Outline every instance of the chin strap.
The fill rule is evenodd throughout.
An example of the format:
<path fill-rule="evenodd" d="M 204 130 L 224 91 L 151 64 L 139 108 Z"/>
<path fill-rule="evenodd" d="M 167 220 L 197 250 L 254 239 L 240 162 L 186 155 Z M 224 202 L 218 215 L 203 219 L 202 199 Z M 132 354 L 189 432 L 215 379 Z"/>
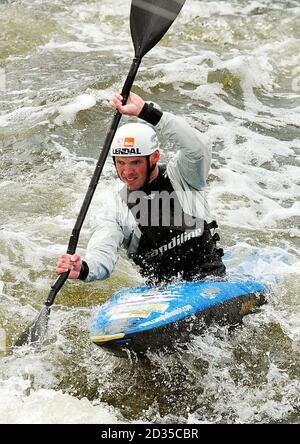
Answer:
<path fill-rule="evenodd" d="M 154 165 L 150 166 L 150 155 L 148 155 L 147 157 L 146 155 L 147 168 L 147 172 L 145 181 L 143 185 L 143 187 L 147 185 L 150 181 L 151 174 L 154 170 L 156 166 L 156 164 L 152 164 Z"/>
<path fill-rule="evenodd" d="M 116 165 L 116 161 L 114 156 L 112 157 L 113 159 L 114 165 L 119 179 L 122 181 L 122 180 L 118 172 Z"/>

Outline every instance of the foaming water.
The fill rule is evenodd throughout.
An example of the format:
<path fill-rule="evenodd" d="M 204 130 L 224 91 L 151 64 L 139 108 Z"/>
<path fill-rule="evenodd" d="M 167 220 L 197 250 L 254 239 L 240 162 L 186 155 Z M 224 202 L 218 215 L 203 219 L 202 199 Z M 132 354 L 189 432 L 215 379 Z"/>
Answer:
<path fill-rule="evenodd" d="M 185 347 L 174 352 L 149 353 L 142 359 L 133 354 L 120 358 L 92 345 L 88 340 L 89 323 L 93 307 L 107 300 L 115 291 L 142 283 L 137 271 L 122 252 L 116 271 L 109 280 L 86 285 L 77 282 L 66 283 L 52 307 L 46 340 L 39 348 L 12 349 L 14 340 L 38 314 L 55 278 L 54 269 L 58 254 L 65 249 L 112 117 L 107 101 L 122 84 L 133 56 L 128 20 L 130 0 L 53 2 L 24 0 L 0 4 L 0 172 L 1 207 L 0 212 L 0 415 L 2 423 L 92 423 L 135 422 L 228 423 L 299 422 L 300 332 L 299 328 L 300 142 L 299 1 L 280 1 L 208 1 L 188 0 L 177 21 L 159 45 L 144 59 L 133 88 L 147 99 L 159 103 L 163 109 L 182 115 L 203 133 L 203 139 L 213 150 L 213 162 L 209 178 L 208 197 L 212 211 L 219 223 L 226 264 L 231 276 L 248 275 L 269 285 L 268 303 L 253 315 L 244 318 L 244 325 L 230 332 L 224 327 L 212 326 Z M 112 162 L 108 160 L 83 228 L 78 249 L 83 255 L 90 234 L 116 181 Z M 174 152 L 167 140 L 162 143 L 163 160 L 167 160 Z"/>
<path fill-rule="evenodd" d="M 1 417 L 6 419 L 0 423 L 11 423 L 26 424 L 30 423 L 39 424 L 55 424 L 59 423 L 68 424 L 89 424 L 93 423 L 102 424 L 119 422 L 113 409 L 105 405 L 94 405 L 85 398 L 79 399 L 73 396 L 66 394 L 59 390 L 43 389 L 30 391 L 30 381 L 17 377 L 12 377 L 1 384 L 1 408 L 0 406 Z"/>

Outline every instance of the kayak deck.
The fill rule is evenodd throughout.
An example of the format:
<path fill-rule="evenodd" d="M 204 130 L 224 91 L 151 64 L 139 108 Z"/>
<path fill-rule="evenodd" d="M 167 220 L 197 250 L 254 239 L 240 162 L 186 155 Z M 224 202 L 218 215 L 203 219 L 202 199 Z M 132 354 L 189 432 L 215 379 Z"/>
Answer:
<path fill-rule="evenodd" d="M 205 325 L 216 322 L 232 326 L 241 323 L 243 316 L 252 312 L 266 302 L 265 294 L 267 290 L 265 286 L 255 281 L 227 281 L 182 282 L 175 284 L 169 284 L 162 287 L 139 287 L 126 289 L 116 293 L 110 300 L 100 307 L 91 326 L 90 338 L 93 343 L 114 350 L 119 350 L 123 348 L 131 349 L 137 352 L 143 352 L 149 349 L 157 349 L 163 347 L 172 347 L 176 344 L 186 342 L 192 334 L 197 334 L 201 332 Z"/>

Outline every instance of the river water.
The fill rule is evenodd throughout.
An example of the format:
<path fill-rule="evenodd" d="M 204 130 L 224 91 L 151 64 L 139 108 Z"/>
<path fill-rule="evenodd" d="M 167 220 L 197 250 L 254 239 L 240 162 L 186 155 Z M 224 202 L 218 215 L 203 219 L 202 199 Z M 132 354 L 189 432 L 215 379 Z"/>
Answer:
<path fill-rule="evenodd" d="M 213 214 L 218 219 L 228 267 L 272 284 L 267 304 L 257 313 L 244 318 L 244 325 L 230 334 L 225 327 L 210 326 L 200 337 L 195 337 L 184 351 L 149 353 L 143 360 L 134 356 L 118 357 L 92 345 L 89 340 L 89 325 L 92 308 L 106 300 L 118 289 L 139 284 L 141 280 L 136 270 L 122 252 L 116 271 L 109 280 L 89 284 L 67 283 L 57 297 L 51 314 L 47 339 L 35 352 L 27 348 L 12 351 L 10 345 L 38 313 L 55 278 L 54 271 L 57 255 L 65 250 L 112 116 L 107 100 L 120 88 L 128 71 L 133 54 L 128 22 L 130 0 L 25 0 L 19 1 L 1 0 L 0 5 L 0 189 L 0 423 L 112 423 L 116 422 L 213 423 L 298 423 L 300 410 L 300 292 L 299 288 L 300 182 L 300 5 L 298 0 L 267 0 L 187 1 L 180 16 L 163 41 L 144 58 L 133 89 L 147 99 L 159 103 L 163 109 L 182 115 L 204 134 L 213 151 L 213 162 L 209 178 L 208 197 Z M 92 226 L 115 179 L 113 164 L 108 160 L 82 231 L 78 251 L 83 254 Z M 163 140 L 163 159 L 172 157 L 172 147 Z"/>

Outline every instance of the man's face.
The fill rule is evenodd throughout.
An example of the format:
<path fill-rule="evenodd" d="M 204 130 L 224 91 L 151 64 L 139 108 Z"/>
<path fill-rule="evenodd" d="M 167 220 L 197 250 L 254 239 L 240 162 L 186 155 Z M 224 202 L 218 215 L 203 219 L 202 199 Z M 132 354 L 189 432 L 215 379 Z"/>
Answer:
<path fill-rule="evenodd" d="M 124 156 L 116 156 L 115 159 L 117 171 L 121 180 L 126 184 L 127 188 L 131 191 L 135 191 L 139 189 L 143 186 L 146 179 L 147 171 L 147 164 L 146 157 L 134 156 L 122 157 Z"/>

